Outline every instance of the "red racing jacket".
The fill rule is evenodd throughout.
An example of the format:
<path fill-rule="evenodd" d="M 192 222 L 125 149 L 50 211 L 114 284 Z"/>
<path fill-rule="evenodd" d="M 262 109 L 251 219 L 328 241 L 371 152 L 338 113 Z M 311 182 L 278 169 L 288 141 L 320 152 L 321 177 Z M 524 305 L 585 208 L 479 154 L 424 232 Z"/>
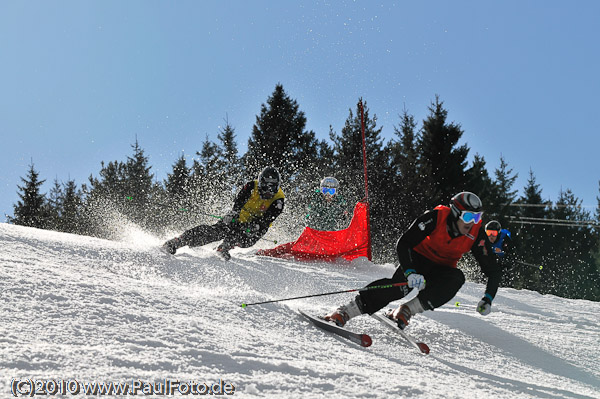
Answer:
<path fill-rule="evenodd" d="M 489 240 L 482 227 L 482 223 L 475 224 L 467 235 L 451 235 L 450 230 L 449 216 L 451 211 L 449 207 L 440 205 L 417 218 L 399 239 L 396 246 L 397 253 L 401 268 L 405 270 L 417 268 L 420 262 L 427 262 L 450 267 L 455 267 L 464 254 L 470 251 L 478 262 L 482 272 L 488 277 L 486 292 L 495 297 L 502 276 L 501 269 L 494 254 Z"/>
<path fill-rule="evenodd" d="M 450 214 L 450 208 L 441 205 L 435 208 L 437 212 L 437 220 L 434 228 L 429 235 L 412 249 L 435 263 L 449 266 L 456 267 L 458 262 L 466 252 L 470 251 L 475 241 L 482 223 L 474 224 L 468 234 L 452 238 L 446 227 L 448 215 Z"/>

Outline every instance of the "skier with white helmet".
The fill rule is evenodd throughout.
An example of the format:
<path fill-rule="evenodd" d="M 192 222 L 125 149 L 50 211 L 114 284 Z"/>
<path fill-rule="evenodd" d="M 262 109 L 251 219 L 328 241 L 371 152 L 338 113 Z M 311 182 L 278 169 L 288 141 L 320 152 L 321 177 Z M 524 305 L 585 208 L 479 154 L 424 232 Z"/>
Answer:
<path fill-rule="evenodd" d="M 338 180 L 334 177 L 329 176 L 322 179 L 320 183 L 320 188 L 311 193 L 307 204 L 306 213 L 306 225 L 316 230 L 327 231 L 334 231 L 343 229 L 348 226 L 350 219 L 347 202 L 343 195 L 340 194 L 340 185 Z"/>
<path fill-rule="evenodd" d="M 284 194 L 280 187 L 281 180 L 278 170 L 274 167 L 267 167 L 262 170 L 257 180 L 247 182 L 237 194 L 231 211 L 214 225 L 200 225 L 186 231 L 181 235 L 170 240 L 163 244 L 163 250 L 174 255 L 177 249 L 186 245 L 192 247 L 205 245 L 213 241 L 223 240 L 216 250 L 227 261 L 231 257 L 229 251 L 236 246 L 246 248 L 255 244 L 259 239 L 265 235 L 271 224 L 282 212 L 284 207 Z"/>
<path fill-rule="evenodd" d="M 480 266 L 482 271 L 488 278 L 486 289 L 483 298 L 478 302 L 477 311 L 484 316 L 489 313 L 502 276 L 501 268 L 498 264 L 489 240 L 482 227 L 482 204 L 478 196 L 470 192 L 461 192 L 452 197 L 449 206 L 440 205 L 418 217 L 397 242 L 396 249 L 400 265 L 392 277 L 371 282 L 368 286 L 381 286 L 407 281 L 408 285 L 379 289 L 362 291 L 356 298 L 346 305 L 341 306 L 325 318 L 342 326 L 351 318 L 365 313 L 373 314 L 391 302 L 402 298 L 409 292 L 409 288 L 416 288 L 420 291 L 417 296 L 388 314 L 390 318 L 396 321 L 402 330 L 407 326 L 411 317 L 426 310 L 432 310 L 445 304 L 454 297 L 465 281 L 464 273 L 457 267 L 457 263 L 467 251 L 471 251 Z"/>

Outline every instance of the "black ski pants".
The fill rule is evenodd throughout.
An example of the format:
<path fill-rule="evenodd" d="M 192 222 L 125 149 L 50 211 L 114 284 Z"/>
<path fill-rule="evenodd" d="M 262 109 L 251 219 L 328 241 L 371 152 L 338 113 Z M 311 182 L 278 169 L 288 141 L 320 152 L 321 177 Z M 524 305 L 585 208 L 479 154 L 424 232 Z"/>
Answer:
<path fill-rule="evenodd" d="M 460 269 L 435 263 L 426 258 L 419 256 L 412 267 L 418 274 L 422 274 L 426 281 L 426 285 L 424 289 L 419 292 L 418 297 L 422 305 L 425 310 L 432 310 L 443 305 L 452 299 L 460 289 L 465 281 L 465 277 L 463 273 Z M 400 299 L 405 296 L 405 292 L 404 287 L 390 287 L 392 288 L 370 290 L 364 291 L 359 294 L 363 305 L 363 312 L 372 314 L 381 309 L 391 302 Z M 367 285 L 374 286 L 392 284 L 406 281 L 403 268 L 399 267 L 391 278 L 386 278 L 377 280 Z"/>
<path fill-rule="evenodd" d="M 254 245 L 260 238 L 260 236 L 246 234 L 244 223 L 237 223 L 232 225 L 228 225 L 221 220 L 213 225 L 200 225 L 186 231 L 180 236 L 183 245 L 187 245 L 191 247 L 203 246 L 212 242 L 223 240 L 224 244 L 230 247 L 238 246 L 244 248 Z"/>

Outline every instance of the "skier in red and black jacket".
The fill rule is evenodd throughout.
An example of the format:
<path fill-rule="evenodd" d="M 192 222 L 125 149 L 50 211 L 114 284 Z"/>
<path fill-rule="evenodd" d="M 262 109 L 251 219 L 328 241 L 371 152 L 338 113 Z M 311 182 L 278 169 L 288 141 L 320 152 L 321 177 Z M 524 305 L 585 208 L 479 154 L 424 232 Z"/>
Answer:
<path fill-rule="evenodd" d="M 440 307 L 452 299 L 465 282 L 465 277 L 462 271 L 457 268 L 457 264 L 464 254 L 470 251 L 478 262 L 482 271 L 488 278 L 486 290 L 476 309 L 482 315 L 490 314 L 492 302 L 497 292 L 502 275 L 502 271 L 492 250 L 490 242 L 482 226 L 482 204 L 478 196 L 470 192 L 461 192 L 452 198 L 449 207 L 440 205 L 417 218 L 397 242 L 396 249 L 400 264 L 393 277 L 376 280 L 367 286 L 387 285 L 407 281 L 407 286 L 403 286 L 363 291 L 349 304 L 341 306 L 325 318 L 342 326 L 351 318 L 365 313 L 373 314 L 391 302 L 402 298 L 408 293 L 410 288 L 416 288 L 420 291 L 416 297 L 394 310 L 388 316 L 396 321 L 401 329 L 405 328 L 413 315 Z"/>

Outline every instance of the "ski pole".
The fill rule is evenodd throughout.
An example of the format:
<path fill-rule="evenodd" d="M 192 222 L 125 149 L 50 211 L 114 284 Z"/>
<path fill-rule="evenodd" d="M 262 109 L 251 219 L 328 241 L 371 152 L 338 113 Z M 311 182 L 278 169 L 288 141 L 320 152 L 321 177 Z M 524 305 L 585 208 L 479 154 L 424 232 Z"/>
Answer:
<path fill-rule="evenodd" d="M 322 296 L 338 294 L 344 293 L 359 292 L 370 290 L 379 289 L 383 289 L 395 287 L 404 286 L 408 284 L 406 281 L 401 283 L 397 283 L 385 285 L 373 286 L 369 286 L 358 289 L 354 289 L 332 292 L 308 295 L 301 296 L 281 299 L 264 301 L 260 302 L 250 303 L 242 303 L 241 306 L 242 308 L 246 308 L 247 306 L 264 304 L 291 300 Z"/>
<path fill-rule="evenodd" d="M 479 312 L 483 311 L 483 307 L 482 307 L 481 311 L 479 306 L 471 305 L 464 305 L 459 302 L 455 302 L 454 305 L 456 308 L 467 309 L 477 310 Z"/>
<path fill-rule="evenodd" d="M 476 307 L 478 306 L 470 305 L 464 305 L 457 301 L 457 302 L 454 303 L 454 306 L 457 308 L 474 309 L 478 308 Z"/>
<path fill-rule="evenodd" d="M 206 216 L 212 217 L 217 219 L 221 219 L 221 220 L 225 218 L 223 216 L 219 216 L 206 213 L 202 212 L 196 212 Z"/>
<path fill-rule="evenodd" d="M 521 261 L 515 261 L 518 263 L 527 266 L 536 268 L 540 270 L 544 269 L 542 265 L 537 265 Z"/>

